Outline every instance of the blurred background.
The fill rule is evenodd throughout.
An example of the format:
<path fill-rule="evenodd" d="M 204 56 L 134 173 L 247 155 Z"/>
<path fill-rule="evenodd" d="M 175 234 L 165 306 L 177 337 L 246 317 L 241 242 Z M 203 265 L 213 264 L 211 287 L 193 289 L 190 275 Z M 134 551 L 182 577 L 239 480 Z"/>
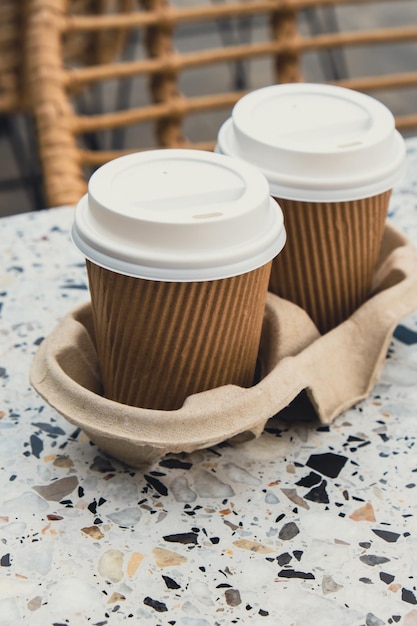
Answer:
<path fill-rule="evenodd" d="M 0 217 L 38 209 L 44 207 L 41 172 L 38 158 L 35 125 L 29 114 L 11 115 L 0 115 Z M 357 77 L 380 73 L 382 66 L 384 73 L 415 72 L 417 57 L 417 39 L 395 44 L 374 44 L 365 54 L 361 45 L 342 52 L 337 50 L 305 53 L 302 60 L 304 80 L 320 82 L 353 76 Z M 303 9 L 300 13 L 300 32 L 311 33 L 331 32 L 335 29 L 352 31 L 367 28 L 417 25 L 417 0 L 396 0 L 365 5 L 332 7 L 328 10 Z M 255 89 L 275 82 L 271 58 L 257 58 L 185 69 L 179 77 L 179 90 L 189 97 L 231 90 Z M 203 23 L 179 24 L 175 31 L 174 44 L 176 49 L 182 52 L 243 44 L 268 40 L 270 28 L 267 17 L 255 16 L 229 18 Z M 114 80 L 82 91 L 73 101 L 78 112 L 113 111 L 125 107 L 127 99 L 133 106 L 146 106 L 150 101 L 147 75 L 133 78 L 121 87 L 119 82 Z M 185 135 L 194 142 L 215 140 L 218 128 L 231 112 L 225 109 L 201 112 L 185 117 L 183 127 Z M 152 122 L 128 128 L 102 132 L 102 136 L 93 138 L 104 146 L 118 134 L 117 140 L 125 146 L 144 148 L 155 145 Z M 397 115 L 416 113 L 417 88 L 409 87 L 395 92 L 373 91 L 372 95 L 382 101 Z M 123 50 L 123 59 L 129 60 L 146 58 L 146 52 L 143 39 L 138 28 L 127 40 Z M 195 6 L 199 0 L 177 0 L 174 4 L 178 6 Z M 413 133 L 404 129 L 404 135 Z"/>

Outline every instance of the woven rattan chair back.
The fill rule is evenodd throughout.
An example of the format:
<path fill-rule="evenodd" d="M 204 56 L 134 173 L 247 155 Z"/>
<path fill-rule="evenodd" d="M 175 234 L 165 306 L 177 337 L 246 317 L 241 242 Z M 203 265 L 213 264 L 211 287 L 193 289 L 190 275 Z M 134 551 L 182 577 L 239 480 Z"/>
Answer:
<path fill-rule="evenodd" d="M 216 130 L 245 91 L 272 83 L 308 80 L 318 82 L 331 81 L 380 96 L 381 90 L 417 89 L 417 72 L 404 70 L 405 64 L 386 73 L 386 62 L 375 62 L 375 76 L 352 75 L 349 53 L 360 55 L 354 67 L 370 67 L 362 59 L 369 48 L 378 51 L 378 46 L 417 46 L 417 18 L 399 26 L 375 27 L 382 6 L 397 18 L 400 13 L 392 2 L 373 0 L 249 0 L 182 2 L 170 3 L 166 0 L 138 0 L 128 13 L 115 9 L 105 15 L 91 14 L 76 15 L 64 0 L 27 0 L 29 25 L 28 48 L 28 73 L 36 118 L 40 157 L 43 165 L 46 194 L 49 206 L 75 203 L 85 191 L 89 172 L 97 166 L 128 151 L 157 147 L 192 147 L 211 150 L 215 144 Z M 62 44 L 70 46 L 71 38 L 79 42 L 84 38 L 88 41 L 124 41 L 123 54 L 115 61 L 97 53 L 91 63 L 67 61 Z M 398 114 L 397 125 L 402 130 L 417 128 L 417 108 L 405 115 Z M 344 23 L 353 13 L 361 29 L 346 28 Z M 233 80 L 220 78 L 220 66 L 233 72 Z M 106 108 L 93 106 L 100 89 Z M 415 0 L 401 0 L 399 4 L 412 7 Z M 403 58 L 396 48 L 392 58 Z M 112 97 L 115 103 L 108 110 L 107 103 Z M 193 92 L 192 85 L 198 85 L 198 93 Z"/>
<path fill-rule="evenodd" d="M 24 82 L 23 78 L 24 58 L 22 53 L 24 37 L 24 14 L 19 3 L 14 0 L 3 0 L 0 6 L 0 114 L 8 113 L 22 110 L 27 104 L 27 100 L 24 96 Z"/>
<path fill-rule="evenodd" d="M 30 109 L 30 102 L 26 78 L 26 67 L 24 54 L 27 30 L 28 14 L 33 15 L 32 11 L 40 10 L 40 6 L 31 6 L 30 0 L 2 0 L 0 6 L 0 114 L 24 111 Z M 119 53 L 125 42 L 127 34 L 126 29 L 107 30 L 98 34 L 93 30 L 86 34 L 81 31 L 77 35 L 70 37 L 63 35 L 60 52 L 63 54 L 62 63 L 72 65 L 76 63 L 85 66 L 91 64 L 109 62 Z M 79 18 L 83 16 L 94 14 L 98 16 L 112 14 L 116 9 L 120 12 L 126 12 L 134 7 L 135 0 L 66 0 L 66 11 Z M 53 11 L 54 2 L 49 2 L 50 10 Z"/>
<path fill-rule="evenodd" d="M 44 207 L 44 199 L 41 189 L 37 158 L 37 146 L 33 136 L 33 124 L 31 119 L 33 82 L 27 80 L 27 72 L 33 69 L 32 63 L 26 63 L 25 53 L 27 49 L 29 20 L 33 10 L 40 10 L 40 6 L 32 6 L 31 0 L 1 0 L 0 7 L 0 137 L 3 145 L 7 147 L 7 159 L 11 159 L 6 172 L 0 179 L 0 193 L 10 193 L 23 190 L 28 196 L 28 206 L 39 208 Z M 72 66 L 76 64 L 84 66 L 94 63 L 110 62 L 120 51 L 124 44 L 127 32 L 119 30 L 115 32 L 108 30 L 99 36 L 93 31 L 73 37 L 63 36 L 60 51 L 65 65 Z M 106 15 L 116 10 L 120 12 L 130 10 L 134 4 L 134 0 L 69 0 L 66 10 L 79 17 L 93 13 L 97 15 Z M 44 51 L 39 58 L 39 64 L 43 66 L 42 73 L 49 72 Z M 6 202 L 13 202 L 12 196 L 6 195 Z M 49 33 L 45 31 L 45 49 Z M 51 28 L 55 26 L 55 21 L 50 21 Z M 54 3 L 50 2 L 50 9 L 52 12 Z"/>

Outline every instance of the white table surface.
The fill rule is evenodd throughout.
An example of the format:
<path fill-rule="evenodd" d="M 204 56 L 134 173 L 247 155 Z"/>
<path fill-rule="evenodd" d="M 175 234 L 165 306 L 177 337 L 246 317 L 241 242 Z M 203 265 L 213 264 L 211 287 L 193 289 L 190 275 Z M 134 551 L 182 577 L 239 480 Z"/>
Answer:
<path fill-rule="evenodd" d="M 376 626 L 387 624 L 417 626 L 417 312 L 402 321 L 394 334 L 380 378 L 369 397 L 336 419 L 329 428 L 304 419 L 300 412 L 294 421 L 275 417 L 259 439 L 234 447 L 228 444 L 186 455 L 170 455 L 144 470 L 134 470 L 106 456 L 42 400 L 29 384 L 28 373 L 36 348 L 68 311 L 89 298 L 83 259 L 70 241 L 69 232 L 73 217 L 72 208 L 61 208 L 0 219 L 0 625 L 92 625 L 139 624 L 189 626 L 241 624 L 265 625 Z M 408 170 L 405 178 L 394 191 L 389 212 L 390 220 L 417 245 L 417 139 L 408 140 Z"/>

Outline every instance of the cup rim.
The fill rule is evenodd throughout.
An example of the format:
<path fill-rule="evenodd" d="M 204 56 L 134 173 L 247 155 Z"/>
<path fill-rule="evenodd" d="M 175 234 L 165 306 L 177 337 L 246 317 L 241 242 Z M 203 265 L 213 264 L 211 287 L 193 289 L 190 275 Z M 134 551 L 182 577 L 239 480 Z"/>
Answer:
<path fill-rule="evenodd" d="M 220 126 L 215 150 L 219 153 L 241 158 L 258 167 L 267 178 L 272 196 L 301 201 L 348 201 L 377 195 L 392 188 L 405 172 L 405 141 L 395 127 L 394 117 L 387 107 L 377 100 L 365 94 L 337 86 L 305 83 L 269 86 L 249 93 L 241 98 L 234 107 L 231 116 Z M 259 103 L 266 99 L 269 106 L 276 103 L 278 108 L 280 97 L 288 98 L 288 93 L 295 101 L 306 94 L 321 95 L 335 95 L 343 103 L 353 101 L 355 108 L 358 102 L 372 122 L 373 115 L 376 121 L 359 133 L 360 141 L 340 146 L 336 150 L 317 141 L 297 148 L 289 142 L 275 142 L 267 136 L 260 139 L 256 129 L 264 126 L 265 120 L 256 118 Z M 272 169 L 271 163 L 277 164 L 276 170 Z"/>
<path fill-rule="evenodd" d="M 268 182 L 259 170 L 241 160 L 218 154 L 194 150 L 167 149 L 138 153 L 120 158 L 106 164 L 91 177 L 88 192 L 76 206 L 72 234 L 73 242 L 90 261 L 114 272 L 151 280 L 188 282 L 221 279 L 249 272 L 271 261 L 285 246 L 286 235 L 282 212 L 277 202 L 270 197 Z M 152 205 L 119 207 L 116 197 L 121 193 L 120 179 L 125 186 L 126 180 L 117 178 L 126 165 L 139 168 L 151 162 L 156 164 L 156 175 L 160 173 L 159 168 L 184 162 L 188 168 L 180 185 L 188 185 L 188 176 L 192 176 L 194 163 L 199 164 L 194 172 L 207 173 L 212 177 L 204 181 L 211 201 L 213 197 L 211 187 L 216 185 L 219 172 L 225 176 L 219 198 L 215 197 L 213 206 L 221 207 L 221 211 L 211 213 L 206 220 L 195 219 L 192 196 L 189 211 L 176 218 L 181 211 L 173 212 L 170 206 L 162 206 L 165 213 L 149 210 Z M 140 185 L 135 178 L 125 195 L 141 193 Z M 164 192 L 167 197 L 166 204 L 170 203 L 169 190 Z M 112 174 L 116 183 L 112 190 Z"/>

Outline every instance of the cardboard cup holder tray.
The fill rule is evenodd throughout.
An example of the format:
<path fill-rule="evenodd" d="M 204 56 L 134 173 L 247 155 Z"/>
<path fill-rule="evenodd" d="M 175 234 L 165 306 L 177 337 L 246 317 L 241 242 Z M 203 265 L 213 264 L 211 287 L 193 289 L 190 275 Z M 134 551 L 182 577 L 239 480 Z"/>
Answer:
<path fill-rule="evenodd" d="M 268 293 L 259 356 L 261 374 L 257 383 L 249 389 L 228 385 L 190 396 L 179 410 L 165 411 L 138 408 L 117 403 L 103 397 L 95 347 L 90 304 L 84 304 L 68 314 L 42 343 L 33 360 L 30 375 L 32 385 L 45 400 L 71 423 L 81 428 L 101 449 L 125 463 L 138 467 L 151 463 L 169 452 L 189 452 L 232 439 L 239 441 L 259 437 L 269 419 L 285 408 L 302 392 L 306 392 L 320 421 L 327 425 L 344 411 L 368 395 L 379 376 L 394 329 L 401 319 L 417 308 L 417 251 L 404 235 L 387 223 L 382 244 L 380 259 L 374 278 L 373 294 L 350 318 L 326 334 L 321 335 L 305 311 L 294 304 Z"/>

